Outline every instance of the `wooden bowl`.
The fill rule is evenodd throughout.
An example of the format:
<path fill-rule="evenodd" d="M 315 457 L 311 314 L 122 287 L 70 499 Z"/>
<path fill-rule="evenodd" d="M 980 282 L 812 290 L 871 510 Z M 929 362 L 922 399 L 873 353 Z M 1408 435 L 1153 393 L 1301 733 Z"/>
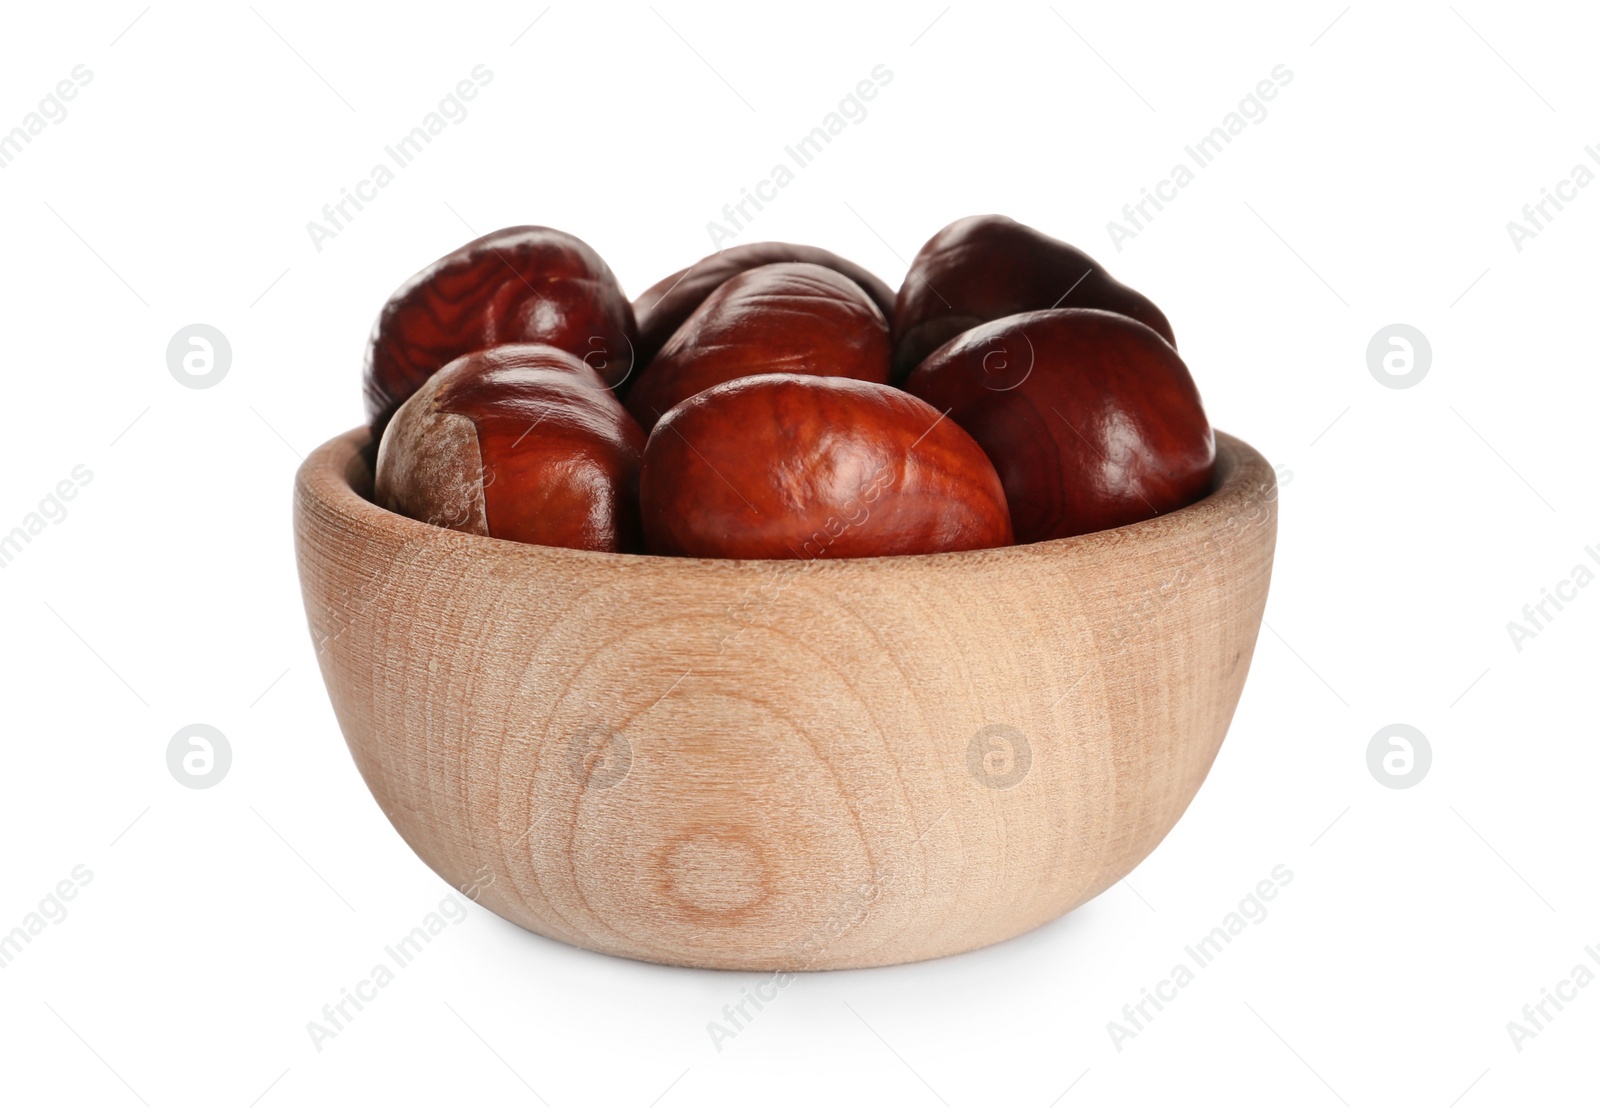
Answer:
<path fill-rule="evenodd" d="M 302 588 L 322 673 L 343 733 L 368 786 L 402 837 L 445 880 L 496 913 L 536 933 L 604 953 L 677 965 L 749 970 L 845 969 L 938 957 L 1009 939 L 1061 915 L 1118 881 L 1160 843 L 1195 795 L 1220 746 L 1244 684 L 1267 595 L 1277 522 L 1274 470 L 1248 444 L 1219 433 L 1218 489 L 1199 503 L 1142 523 L 1075 538 L 990 550 L 925 556 L 811 561 L 711 560 L 591 553 L 482 538 L 414 522 L 373 505 L 360 430 L 319 447 L 296 476 L 295 527 Z"/>

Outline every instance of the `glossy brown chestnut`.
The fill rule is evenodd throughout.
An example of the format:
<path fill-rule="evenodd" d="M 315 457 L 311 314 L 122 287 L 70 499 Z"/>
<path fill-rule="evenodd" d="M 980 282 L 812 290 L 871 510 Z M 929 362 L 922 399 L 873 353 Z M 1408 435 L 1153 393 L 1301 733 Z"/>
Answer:
<path fill-rule="evenodd" d="M 1187 366 L 1161 335 L 1129 317 L 1100 310 L 1064 309 L 1019 314 L 972 328 L 927 357 L 906 380 L 905 389 L 944 411 L 984 448 L 1003 481 L 1018 543 L 1082 534 L 1127 524 L 1180 508 L 1209 493 L 1215 452 L 1213 434 Z"/>
<path fill-rule="evenodd" d="M 383 507 L 419 520 L 465 532 L 549 546 L 629 552 L 638 550 L 637 483 L 645 436 L 594 369 L 578 357 L 548 345 L 515 343 L 467 355 L 444 366 L 400 407 L 385 432 L 377 456 L 375 499 Z"/>
<path fill-rule="evenodd" d="M 779 263 L 753 267 L 725 281 L 695 309 L 654 359 L 636 379 L 626 397 L 626 406 L 647 432 L 672 407 L 700 391 L 733 379 L 762 373 L 787 373 L 844 377 L 886 384 L 890 373 L 890 333 L 882 313 L 857 283 L 836 271 L 811 263 Z"/>
<path fill-rule="evenodd" d="M 659 554 L 702 557 L 815 559 L 926 553 L 1010 545 L 1012 533 L 1004 495 L 996 471 L 970 436 L 922 401 L 889 386 L 848 379 L 773 373 L 735 380 L 699 393 L 666 413 L 648 438 L 641 474 L 641 504 L 647 550 Z"/>
<path fill-rule="evenodd" d="M 587 360 L 610 386 L 624 381 L 633 366 L 635 326 L 632 309 L 608 266 L 588 244 L 569 234 L 536 225 L 506 228 L 475 240 L 441 258 L 405 282 L 384 305 L 369 339 L 364 375 L 367 410 L 378 435 L 397 408 L 435 372 L 459 356 L 505 343 L 535 342 L 548 344 Z"/>
<path fill-rule="evenodd" d="M 1054 308 L 1094 308 L 1123 314 L 1149 326 L 1169 343 L 1175 343 L 1172 329 L 1162 311 L 1145 296 L 1115 280 L 1084 252 L 1006 217 L 990 215 L 960 219 L 938 232 L 919 251 L 898 294 L 893 316 L 896 382 L 937 347 L 974 325 L 1021 312 Z"/>
<path fill-rule="evenodd" d="M 633 302 L 638 326 L 638 347 L 641 367 L 648 363 L 697 307 L 722 283 L 745 270 L 772 263 L 799 262 L 816 264 L 841 273 L 860 286 L 887 318 L 894 312 L 895 294 L 882 280 L 863 267 L 822 248 L 781 242 L 760 242 L 727 248 L 667 277 L 652 286 Z"/>

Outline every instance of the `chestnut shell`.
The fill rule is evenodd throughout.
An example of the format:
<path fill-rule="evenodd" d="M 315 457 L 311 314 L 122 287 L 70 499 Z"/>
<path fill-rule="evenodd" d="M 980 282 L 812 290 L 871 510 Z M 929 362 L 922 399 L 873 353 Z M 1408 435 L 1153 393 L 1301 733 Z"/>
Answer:
<path fill-rule="evenodd" d="M 1058 309 L 1012 315 L 968 330 L 927 357 L 906 380 L 903 388 L 949 414 L 985 449 L 1003 482 L 1019 544 L 1113 528 L 1180 508 L 1209 493 L 1215 452 L 1213 433 L 1190 373 L 1177 353 L 1159 334 L 1131 318 L 1102 310 Z"/>
<path fill-rule="evenodd" d="M 648 363 L 698 306 L 725 281 L 746 270 L 771 263 L 796 262 L 815 264 L 839 272 L 860 286 L 888 319 L 895 308 L 896 292 L 869 270 L 828 250 L 806 245 L 781 242 L 759 242 L 725 248 L 659 281 L 634 300 L 633 307 L 637 319 L 640 366 Z"/>
<path fill-rule="evenodd" d="M 1092 308 L 1123 314 L 1152 328 L 1170 344 L 1175 344 L 1173 331 L 1163 312 L 1143 294 L 1113 279 L 1092 257 L 1075 247 L 1004 216 L 984 214 L 955 221 L 931 237 L 918 252 L 899 291 L 893 316 L 896 377 L 900 380 L 936 348 L 964 330 L 984 322 L 1022 312 L 1058 308 Z"/>
<path fill-rule="evenodd" d="M 514 344 L 465 355 L 439 371 L 397 411 L 378 449 L 374 498 L 383 506 L 410 517 L 466 532 L 537 544 L 592 550 L 638 551 L 638 472 L 645 436 L 592 367 L 577 357 L 548 345 Z"/>
<path fill-rule="evenodd" d="M 587 243 L 569 234 L 542 226 L 509 227 L 471 241 L 419 271 L 390 297 L 375 322 L 367 347 L 364 376 L 367 412 L 378 437 L 398 407 L 441 367 L 460 356 L 506 343 L 541 342 L 586 359 L 610 386 L 623 382 L 633 369 L 635 325 L 631 306 L 606 263 Z"/>
<path fill-rule="evenodd" d="M 773 374 L 733 380 L 700 393 L 664 414 L 646 444 L 640 482 L 643 529 L 651 553 L 699 557 L 815 559 L 940 552 L 1009 545 L 1013 537 L 1004 494 L 996 472 L 973 439 L 928 404 L 892 387 L 849 379 Z"/>
<path fill-rule="evenodd" d="M 889 329 L 883 314 L 856 282 L 833 270 L 811 263 L 780 263 L 757 266 L 728 279 L 698 306 L 631 386 L 624 404 L 647 432 L 667 410 L 702 390 L 733 379 L 764 373 L 788 373 L 846 377 L 885 384 L 891 371 Z"/>

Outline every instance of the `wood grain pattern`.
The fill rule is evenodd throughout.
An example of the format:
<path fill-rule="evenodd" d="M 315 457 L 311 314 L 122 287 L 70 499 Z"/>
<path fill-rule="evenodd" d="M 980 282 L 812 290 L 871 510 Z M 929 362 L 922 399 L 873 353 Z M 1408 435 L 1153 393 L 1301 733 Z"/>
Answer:
<path fill-rule="evenodd" d="M 366 783 L 400 834 L 432 869 L 498 914 L 537 933 L 597 951 L 669 964 L 751 970 L 856 968 L 942 956 L 1008 939 L 1064 914 L 1124 876 L 1170 831 L 1199 788 L 1223 739 L 1247 674 L 1267 593 L 1277 526 L 1273 469 L 1244 442 L 1218 434 L 1218 490 L 1194 506 L 1112 531 L 1003 549 L 893 558 L 805 561 L 694 560 L 552 549 L 463 534 L 410 521 L 371 504 L 362 430 L 318 448 L 296 477 L 295 525 L 302 586 L 320 666 L 341 727 Z"/>

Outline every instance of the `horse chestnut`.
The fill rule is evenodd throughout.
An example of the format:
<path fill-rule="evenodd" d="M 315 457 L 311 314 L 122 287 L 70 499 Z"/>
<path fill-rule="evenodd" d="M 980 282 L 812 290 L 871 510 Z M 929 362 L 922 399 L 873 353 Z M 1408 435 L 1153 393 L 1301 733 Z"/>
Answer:
<path fill-rule="evenodd" d="M 577 356 L 543 344 L 510 344 L 462 356 L 433 375 L 399 408 L 384 434 L 377 456 L 375 499 L 386 508 L 432 524 L 472 533 L 538 544 L 582 549 L 632 551 L 638 548 L 637 482 L 644 435 L 597 372 Z"/>
<path fill-rule="evenodd" d="M 542 342 L 586 359 L 612 387 L 624 380 L 633 366 L 635 324 L 631 307 L 608 266 L 590 246 L 574 236 L 543 226 L 506 228 L 472 241 L 433 263 L 402 285 L 383 307 L 369 340 L 364 374 L 367 409 L 376 437 L 397 410 L 435 371 L 464 354 L 511 342 Z"/>
<path fill-rule="evenodd" d="M 767 374 L 730 381 L 697 394 L 665 414 L 646 443 L 640 481 L 643 527 L 650 553 L 723 558 L 834 558 L 939 552 L 1003 546 L 1013 541 L 1005 496 L 995 470 L 973 439 L 926 403 L 892 387 L 850 379 L 788 374 Z"/>
<path fill-rule="evenodd" d="M 1090 256 L 1072 246 L 1005 217 L 992 215 L 963 218 L 943 228 L 920 249 L 898 294 L 894 311 L 895 367 L 898 382 L 939 345 L 974 325 L 1021 312 L 1057 308 L 1093 308 L 1124 314 L 1151 327 L 1170 344 L 1175 342 L 1171 327 L 1161 310 L 1145 296 L 1113 279 Z"/>
<path fill-rule="evenodd" d="M 859 285 L 887 318 L 894 312 L 895 294 L 882 280 L 864 268 L 825 249 L 781 242 L 760 242 L 727 248 L 659 281 L 632 303 L 638 326 L 638 346 L 640 366 L 647 364 L 697 307 L 720 285 L 739 273 L 766 264 L 788 262 L 812 263 L 838 272 Z"/>
<path fill-rule="evenodd" d="M 846 377 L 886 384 L 890 371 L 889 329 L 882 313 L 857 283 L 836 271 L 811 263 L 778 263 L 753 267 L 725 281 L 692 312 L 634 383 L 626 398 L 626 406 L 647 432 L 667 410 L 700 391 L 735 378 L 764 373 L 788 373 Z"/>
<path fill-rule="evenodd" d="M 972 328 L 925 358 L 906 381 L 903 388 L 945 411 L 984 448 L 1003 482 L 1018 542 L 1023 543 L 1108 529 L 1177 509 L 1209 493 L 1215 441 L 1190 372 L 1173 348 L 1153 330 L 1127 316 L 1099 310 L 1061 309 L 1018 314 Z"/>

